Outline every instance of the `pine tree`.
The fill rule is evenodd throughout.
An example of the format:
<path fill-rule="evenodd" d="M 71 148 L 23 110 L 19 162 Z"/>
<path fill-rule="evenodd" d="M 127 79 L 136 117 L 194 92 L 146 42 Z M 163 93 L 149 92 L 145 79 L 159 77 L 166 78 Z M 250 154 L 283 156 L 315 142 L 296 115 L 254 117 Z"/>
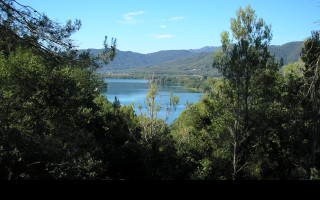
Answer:
<path fill-rule="evenodd" d="M 268 82 L 268 77 L 262 77 L 268 73 L 272 76 L 278 69 L 278 65 L 274 63 L 274 59 L 267 50 L 272 37 L 271 30 L 271 26 L 266 25 L 263 19 L 257 19 L 255 12 L 249 5 L 244 11 L 240 6 L 236 13 L 237 17 L 231 19 L 232 40 L 229 37 L 229 33 L 225 31 L 221 33 L 222 49 L 216 53 L 214 59 L 213 67 L 218 69 L 228 81 L 232 90 L 227 92 L 227 96 L 231 101 L 228 109 L 232 116 L 232 119 L 226 125 L 230 131 L 231 139 L 233 171 L 233 179 L 237 179 L 237 175 L 248 163 L 250 156 L 247 144 L 252 135 L 254 112 L 254 106 L 259 99 L 263 97 L 257 93 L 256 84 L 264 84 L 264 88 L 270 87 L 273 83 L 273 78 Z M 265 78 L 266 81 L 260 82 L 256 80 L 258 78 Z"/>

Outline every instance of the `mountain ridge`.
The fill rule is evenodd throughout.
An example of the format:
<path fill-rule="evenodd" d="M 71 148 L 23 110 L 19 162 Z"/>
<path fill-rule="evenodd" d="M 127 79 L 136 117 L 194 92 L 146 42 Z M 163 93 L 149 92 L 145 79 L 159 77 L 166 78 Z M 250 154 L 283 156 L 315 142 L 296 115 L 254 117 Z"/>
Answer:
<path fill-rule="evenodd" d="M 166 50 L 145 54 L 129 51 L 125 51 L 117 50 L 115 59 L 107 65 L 102 66 L 97 72 L 111 74 L 140 74 L 151 73 L 151 70 L 157 73 L 165 74 L 167 73 L 172 74 L 197 75 L 201 75 L 212 72 L 213 52 L 222 48 L 220 47 L 210 46 L 206 46 L 199 49 L 175 50 Z M 301 51 L 303 43 L 302 41 L 295 41 L 279 45 L 270 45 L 269 50 L 271 54 L 275 55 L 277 62 L 282 57 L 285 65 L 289 63 L 298 61 Z M 97 55 L 102 49 L 89 49 L 93 55 Z M 80 52 L 85 50 L 79 50 Z"/>

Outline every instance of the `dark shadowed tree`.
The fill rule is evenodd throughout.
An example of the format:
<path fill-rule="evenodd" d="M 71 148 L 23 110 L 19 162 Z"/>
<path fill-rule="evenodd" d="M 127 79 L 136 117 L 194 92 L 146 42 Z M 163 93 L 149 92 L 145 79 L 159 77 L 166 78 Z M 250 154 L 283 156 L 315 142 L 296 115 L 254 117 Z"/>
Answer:
<path fill-rule="evenodd" d="M 309 147 L 308 150 L 308 162 L 309 168 L 315 169 L 319 169 L 319 153 L 320 131 L 320 116 L 319 112 L 320 98 L 319 100 L 320 95 L 319 91 L 320 87 L 320 82 L 319 78 L 320 70 L 320 31 L 313 31 L 310 38 L 305 40 L 301 55 L 301 59 L 304 63 L 304 89 L 305 97 L 302 104 L 304 109 L 304 116 L 308 126 L 306 127 L 308 131 L 308 135 L 306 137 L 307 143 Z"/>
<path fill-rule="evenodd" d="M 73 23 L 69 20 L 64 26 L 51 20 L 46 16 L 33 9 L 14 0 L 0 0 L 0 114 L 0 173 L 1 179 L 87 179 L 112 177 L 104 172 L 109 166 L 102 163 L 104 150 L 111 152 L 113 143 L 118 143 L 120 150 L 127 138 L 125 134 L 127 129 L 126 123 L 121 123 L 122 118 L 115 113 L 110 102 L 105 105 L 99 104 L 99 89 L 105 86 L 100 77 L 95 73 L 95 69 L 101 64 L 112 60 L 115 55 L 115 40 L 111 40 L 112 46 L 107 45 L 107 37 L 104 44 L 105 49 L 103 53 L 95 57 L 90 56 L 89 52 L 78 55 L 70 36 L 80 28 L 81 23 L 78 19 Z M 109 139 L 105 146 L 110 147 L 105 149 L 98 145 L 100 137 Z M 102 121 L 99 113 L 103 112 L 105 124 L 98 124 Z M 112 136 L 119 131 L 117 137 Z M 89 126 L 95 124 L 95 129 Z M 107 160 L 112 160 L 111 155 Z"/>

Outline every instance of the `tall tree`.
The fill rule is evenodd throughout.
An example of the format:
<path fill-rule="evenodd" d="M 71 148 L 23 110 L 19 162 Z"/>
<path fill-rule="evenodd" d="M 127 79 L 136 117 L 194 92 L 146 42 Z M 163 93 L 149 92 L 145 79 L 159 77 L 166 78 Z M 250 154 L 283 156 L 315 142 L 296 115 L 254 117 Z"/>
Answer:
<path fill-rule="evenodd" d="M 145 102 L 145 108 L 147 112 L 142 113 L 142 105 L 138 105 L 138 107 L 140 115 L 140 120 L 141 124 L 144 129 L 144 138 L 147 143 L 149 139 L 151 142 L 160 132 L 164 130 L 165 126 L 165 123 L 171 116 L 176 109 L 177 105 L 179 101 L 179 97 L 175 96 L 171 93 L 170 92 L 169 103 L 166 107 L 161 107 L 161 98 L 159 103 L 156 99 L 159 95 L 159 92 L 160 88 L 158 87 L 154 78 L 154 74 L 153 73 L 148 83 L 148 91 L 146 95 Z M 159 112 L 162 108 L 166 113 L 164 120 L 159 119 L 158 116 Z"/>
<path fill-rule="evenodd" d="M 308 129 L 309 134 L 307 138 L 310 147 L 309 150 L 309 156 L 310 154 L 309 162 L 309 166 L 314 169 L 319 168 L 318 161 L 319 163 L 318 157 L 320 137 L 320 118 L 319 109 L 320 101 L 319 97 L 320 95 L 319 91 L 320 87 L 320 82 L 319 78 L 320 70 L 320 31 L 313 31 L 311 37 L 306 40 L 303 47 L 301 55 L 301 59 L 304 63 L 304 86 L 305 98 L 303 102 L 303 106 L 305 113 L 305 119 L 309 125 Z"/>
<path fill-rule="evenodd" d="M 175 151 L 172 139 L 170 138 L 168 128 L 166 122 L 170 116 L 176 109 L 179 99 L 178 95 L 174 97 L 171 92 L 169 99 L 169 104 L 165 107 L 161 107 L 161 96 L 158 102 L 159 92 L 160 89 L 157 85 L 154 78 L 154 73 L 153 73 L 148 83 L 148 91 L 145 98 L 145 108 L 146 112 L 142 112 L 142 105 L 138 105 L 139 115 L 139 121 L 142 128 L 141 139 L 139 138 L 137 139 L 141 141 L 145 148 L 147 157 L 145 169 L 149 172 L 150 176 L 149 179 L 165 179 L 171 177 L 174 168 L 176 163 L 175 156 Z M 159 111 L 166 111 L 166 115 L 164 119 L 159 118 Z"/>
<path fill-rule="evenodd" d="M 252 124 L 250 123 L 253 116 L 253 106 L 255 101 L 261 97 L 255 95 L 253 84 L 258 82 L 253 80 L 265 70 L 275 71 L 279 68 L 277 64 L 270 63 L 272 57 L 268 51 L 268 46 L 272 37 L 270 25 L 266 25 L 263 19 L 259 19 L 249 4 L 245 10 L 240 7 L 236 13 L 237 18 L 231 18 L 231 23 L 232 39 L 229 38 L 229 32 L 225 31 L 221 33 L 222 50 L 216 53 L 214 59 L 213 67 L 218 69 L 226 78 L 232 89 L 229 93 L 229 97 L 232 101 L 229 108 L 232 114 L 232 119 L 227 126 L 228 126 L 232 139 L 231 143 L 233 155 L 233 179 L 237 179 L 237 175 L 248 163 L 249 155 L 245 153 L 245 149 L 244 145 L 248 138 L 251 134 Z"/>

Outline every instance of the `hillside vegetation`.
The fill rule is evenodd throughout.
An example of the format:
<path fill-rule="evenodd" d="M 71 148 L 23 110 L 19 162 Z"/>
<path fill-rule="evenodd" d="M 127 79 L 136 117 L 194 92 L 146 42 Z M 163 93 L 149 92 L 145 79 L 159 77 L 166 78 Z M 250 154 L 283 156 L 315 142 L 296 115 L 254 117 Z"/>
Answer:
<path fill-rule="evenodd" d="M 214 52 L 217 50 L 221 50 L 221 47 L 205 47 L 200 49 L 186 50 L 171 50 L 163 51 L 147 54 L 143 54 L 131 52 L 125 52 L 117 50 L 117 55 L 114 61 L 98 70 L 99 73 L 116 74 L 126 74 L 136 76 L 144 77 L 145 75 L 149 75 L 153 72 L 158 75 L 176 75 L 199 76 L 209 76 L 211 77 L 220 76 L 217 70 L 212 69 L 212 64 L 214 56 Z M 299 57 L 303 43 L 304 42 L 292 42 L 277 46 L 273 45 L 268 47 L 271 54 L 275 56 L 275 60 L 280 61 L 280 58 L 283 58 L 283 64 L 286 65 L 291 62 L 295 62 L 299 60 Z M 91 50 L 93 55 L 95 55 L 101 50 Z"/>
<path fill-rule="evenodd" d="M 23 5 L 14 0 L 0 0 L 0 180 L 280 180 L 320 180 L 320 81 L 319 77 L 320 65 L 320 31 L 313 31 L 300 50 L 293 49 L 300 43 L 294 43 L 276 47 L 268 47 L 272 38 L 271 26 L 258 17 L 249 5 L 244 9 L 238 8 L 235 18 L 231 18 L 231 34 L 226 31 L 221 33 L 222 48 L 212 58 L 213 52 L 202 52 L 194 54 L 189 51 L 165 51 L 144 55 L 128 52 L 122 54 L 118 51 L 118 60 L 113 61 L 116 49 L 116 40 L 105 38 L 103 52 L 94 55 L 84 52 L 78 54 L 70 37 L 81 27 L 81 21 L 68 21 L 65 25 L 57 23 L 29 6 Z M 135 73 L 148 72 L 159 69 L 161 73 L 187 74 L 192 77 L 217 73 L 222 74 L 220 78 L 207 78 L 207 91 L 197 103 L 185 103 L 185 109 L 173 123 L 169 125 L 166 120 L 175 112 L 180 99 L 172 93 L 165 97 L 170 101 L 163 107 L 159 102 L 159 86 L 152 77 L 149 82 L 144 105 L 124 105 L 115 97 L 114 102 L 110 102 L 100 91 L 107 86 L 100 74 L 96 73 L 97 69 L 108 69 L 105 64 L 122 64 L 121 57 L 137 65 Z M 298 52 L 301 52 L 301 61 L 282 66 L 267 48 L 282 48 L 287 50 L 278 50 L 277 54 L 286 56 L 287 62 L 298 60 Z M 166 111 L 165 119 L 159 118 L 159 111 Z M 135 70 L 129 63 L 126 70 Z M 162 77 L 160 82 L 172 82 Z"/>

